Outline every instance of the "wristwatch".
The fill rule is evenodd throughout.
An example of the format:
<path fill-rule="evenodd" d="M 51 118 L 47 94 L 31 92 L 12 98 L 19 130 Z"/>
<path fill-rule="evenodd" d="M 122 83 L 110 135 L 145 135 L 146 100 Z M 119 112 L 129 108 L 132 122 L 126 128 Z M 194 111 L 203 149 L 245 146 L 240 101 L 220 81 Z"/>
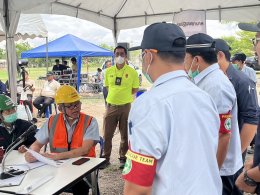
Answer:
<path fill-rule="evenodd" d="M 244 176 L 244 181 L 247 185 L 252 186 L 252 187 L 257 186 L 257 182 L 255 181 L 247 175 L 247 171 L 245 171 Z"/>

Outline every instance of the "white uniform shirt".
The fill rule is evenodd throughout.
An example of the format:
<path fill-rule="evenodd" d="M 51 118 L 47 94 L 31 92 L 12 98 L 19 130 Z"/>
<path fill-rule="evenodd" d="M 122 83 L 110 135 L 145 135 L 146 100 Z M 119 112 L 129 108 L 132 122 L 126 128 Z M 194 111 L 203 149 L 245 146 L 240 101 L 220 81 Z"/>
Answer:
<path fill-rule="evenodd" d="M 242 167 L 241 144 L 237 116 L 237 106 L 236 93 L 232 84 L 229 80 L 227 76 L 221 71 L 218 64 L 213 64 L 204 70 L 198 75 L 194 79 L 195 84 L 202 89 L 211 95 L 217 107 L 219 114 L 224 114 L 230 111 L 232 116 L 231 125 L 231 138 L 229 147 L 227 155 L 225 160 L 220 170 L 220 175 L 223 176 L 233 175 Z"/>
<path fill-rule="evenodd" d="M 59 87 L 60 87 L 60 83 L 53 79 L 52 81 L 45 81 L 44 84 L 43 88 L 40 95 L 42 96 L 54 98 L 56 92 Z"/>
<path fill-rule="evenodd" d="M 241 71 L 245 73 L 250 79 L 254 81 L 255 84 L 257 82 L 256 75 L 256 74 L 255 70 L 245 65 L 244 65 Z"/>
<path fill-rule="evenodd" d="M 156 171 L 152 186 L 152 195 L 167 195 L 171 194 L 178 195 L 189 194 L 198 195 L 218 195 L 222 194 L 222 184 L 216 159 L 217 146 L 218 142 L 218 131 L 220 123 L 217 109 L 213 101 L 209 95 L 198 88 L 188 79 L 187 74 L 183 71 L 175 71 L 163 75 L 156 80 L 151 90 L 138 97 L 133 104 L 129 116 L 129 132 L 128 132 L 131 150 L 137 153 L 154 157 L 157 160 Z M 147 178 L 140 178 L 145 180 Z"/>

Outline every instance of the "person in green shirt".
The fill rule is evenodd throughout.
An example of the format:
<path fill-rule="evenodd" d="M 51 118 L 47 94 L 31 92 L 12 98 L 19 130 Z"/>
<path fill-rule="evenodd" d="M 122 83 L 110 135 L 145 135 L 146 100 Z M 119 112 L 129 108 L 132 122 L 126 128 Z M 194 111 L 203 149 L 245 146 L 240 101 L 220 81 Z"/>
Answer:
<path fill-rule="evenodd" d="M 127 49 L 121 46 L 117 46 L 114 50 L 115 60 L 115 66 L 110 67 L 106 72 L 105 76 L 104 85 L 108 90 L 108 95 L 106 99 L 107 103 L 107 107 L 106 112 L 104 118 L 104 137 L 105 141 L 104 148 L 104 158 L 106 158 L 106 162 L 102 168 L 106 168 L 110 163 L 110 158 L 112 147 L 112 139 L 117 126 L 119 123 L 119 131 L 121 136 L 121 140 L 120 144 L 119 153 L 120 168 L 123 168 L 125 163 L 126 159 L 125 155 L 128 149 L 128 142 L 127 125 L 128 115 L 131 107 L 131 103 L 134 99 L 134 94 L 138 91 L 139 85 L 139 80 L 137 72 L 132 68 L 126 64 L 127 56 Z"/>

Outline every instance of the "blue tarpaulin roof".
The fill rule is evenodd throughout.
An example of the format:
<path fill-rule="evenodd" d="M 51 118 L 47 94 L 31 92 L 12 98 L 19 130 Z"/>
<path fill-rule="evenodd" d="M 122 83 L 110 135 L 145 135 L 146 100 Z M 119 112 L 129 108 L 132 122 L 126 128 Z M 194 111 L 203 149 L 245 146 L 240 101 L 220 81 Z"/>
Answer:
<path fill-rule="evenodd" d="M 74 57 L 78 56 L 85 57 L 90 57 L 109 56 L 113 56 L 113 52 L 110 51 L 106 49 L 100 47 L 85 40 L 79 38 L 70 34 L 68 34 L 48 43 L 48 57 Z M 45 58 L 46 56 L 46 46 L 45 44 L 43 45 L 35 48 L 21 53 L 21 57 L 24 58 Z"/>

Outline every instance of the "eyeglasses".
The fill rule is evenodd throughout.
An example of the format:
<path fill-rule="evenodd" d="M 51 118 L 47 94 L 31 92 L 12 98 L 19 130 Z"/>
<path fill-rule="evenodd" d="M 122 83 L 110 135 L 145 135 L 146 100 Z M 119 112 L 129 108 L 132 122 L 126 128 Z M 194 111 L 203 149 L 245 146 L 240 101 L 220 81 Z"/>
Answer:
<path fill-rule="evenodd" d="M 260 40 L 260 38 L 254 38 L 253 37 L 252 42 L 255 47 Z"/>
<path fill-rule="evenodd" d="M 139 56 L 139 60 L 142 61 L 145 55 L 145 51 L 143 51 Z"/>
<path fill-rule="evenodd" d="M 65 108 L 72 110 L 78 108 L 79 108 L 79 107 L 81 104 L 81 102 L 79 102 L 72 104 L 68 105 L 64 105 Z"/>

